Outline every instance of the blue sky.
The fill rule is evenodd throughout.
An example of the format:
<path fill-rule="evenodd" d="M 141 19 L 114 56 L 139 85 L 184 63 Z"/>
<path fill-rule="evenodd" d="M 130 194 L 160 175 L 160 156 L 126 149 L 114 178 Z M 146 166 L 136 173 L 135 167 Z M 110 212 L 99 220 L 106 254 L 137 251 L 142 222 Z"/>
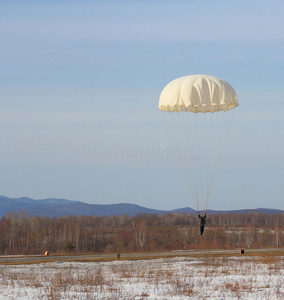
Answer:
<path fill-rule="evenodd" d="M 284 209 L 283 198 L 284 100 L 284 19 L 282 15 L 284 2 L 276 1 L 22 1 L 0 1 L 0 39 L 0 107 L 1 126 L 0 169 L 1 186 L 0 194 L 12 197 L 28 196 L 37 199 L 50 197 L 65 198 L 99 204 L 129 202 L 157 209 L 170 209 L 194 205 L 182 172 L 178 165 L 158 157 L 161 141 L 170 139 L 164 119 L 157 107 L 161 91 L 168 82 L 178 77 L 191 74 L 208 74 L 223 78 L 231 84 L 238 94 L 240 106 L 236 110 L 220 170 L 217 177 L 209 206 L 213 209 L 231 209 L 265 207 Z"/>

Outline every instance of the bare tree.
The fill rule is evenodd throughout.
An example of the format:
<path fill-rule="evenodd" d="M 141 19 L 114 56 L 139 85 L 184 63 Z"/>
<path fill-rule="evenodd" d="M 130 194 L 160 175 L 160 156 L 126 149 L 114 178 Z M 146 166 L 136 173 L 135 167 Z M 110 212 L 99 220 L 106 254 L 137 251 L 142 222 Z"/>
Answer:
<path fill-rule="evenodd" d="M 274 222 L 274 229 L 275 243 L 277 247 L 279 247 L 280 241 L 280 235 L 281 231 L 279 229 L 279 218 L 276 218 Z"/>
<path fill-rule="evenodd" d="M 254 226 L 246 226 L 248 227 L 244 228 L 243 235 L 243 239 L 245 243 L 245 244 L 249 249 L 255 240 L 256 230 Z"/>
<path fill-rule="evenodd" d="M 147 225 L 145 220 L 143 219 L 140 220 L 134 223 L 134 237 L 137 250 L 138 249 L 142 249 L 142 248 L 146 241 L 147 237 Z"/>

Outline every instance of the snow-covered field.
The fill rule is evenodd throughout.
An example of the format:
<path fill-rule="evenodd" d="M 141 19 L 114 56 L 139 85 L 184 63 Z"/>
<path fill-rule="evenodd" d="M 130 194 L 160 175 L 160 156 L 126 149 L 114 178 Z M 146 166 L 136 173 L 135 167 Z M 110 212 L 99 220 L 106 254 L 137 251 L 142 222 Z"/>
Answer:
<path fill-rule="evenodd" d="M 129 261 L 121 260 L 109 262 L 80 263 L 76 262 L 46 263 L 30 265 L 0 266 L 0 299 L 109 299 L 222 299 L 284 299 L 284 266 L 283 257 L 241 257 L 193 258 L 175 258 Z"/>

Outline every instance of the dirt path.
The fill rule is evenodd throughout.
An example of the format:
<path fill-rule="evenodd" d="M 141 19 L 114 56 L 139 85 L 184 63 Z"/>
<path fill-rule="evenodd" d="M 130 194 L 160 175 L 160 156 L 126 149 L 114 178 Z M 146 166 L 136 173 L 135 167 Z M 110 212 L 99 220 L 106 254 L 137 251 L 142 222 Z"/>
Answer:
<path fill-rule="evenodd" d="M 69 261 L 85 262 L 108 261 L 114 260 L 118 259 L 116 253 L 107 254 L 89 254 L 67 255 L 48 255 L 50 256 L 39 255 L 29 256 L 31 255 L 4 256 L 0 256 L 0 264 L 28 264 L 50 262 L 65 262 Z M 196 256 L 233 255 L 240 255 L 240 249 L 236 250 L 202 250 L 180 251 L 151 252 L 142 252 L 124 253 L 122 252 L 119 259 L 122 260 L 149 259 L 183 256 L 184 257 Z M 246 249 L 244 255 L 262 255 L 266 254 L 284 256 L 284 248 L 270 248 L 268 249 Z"/>

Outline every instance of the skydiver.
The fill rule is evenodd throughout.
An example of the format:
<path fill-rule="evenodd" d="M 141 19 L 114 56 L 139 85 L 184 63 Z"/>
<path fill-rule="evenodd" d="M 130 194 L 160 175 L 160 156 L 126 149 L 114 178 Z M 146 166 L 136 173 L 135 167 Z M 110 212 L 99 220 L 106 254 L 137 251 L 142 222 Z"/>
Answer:
<path fill-rule="evenodd" d="M 198 214 L 200 221 L 200 235 L 203 235 L 204 231 L 204 228 L 206 224 L 206 211 L 204 215 L 205 216 L 200 216 L 199 211 Z"/>

